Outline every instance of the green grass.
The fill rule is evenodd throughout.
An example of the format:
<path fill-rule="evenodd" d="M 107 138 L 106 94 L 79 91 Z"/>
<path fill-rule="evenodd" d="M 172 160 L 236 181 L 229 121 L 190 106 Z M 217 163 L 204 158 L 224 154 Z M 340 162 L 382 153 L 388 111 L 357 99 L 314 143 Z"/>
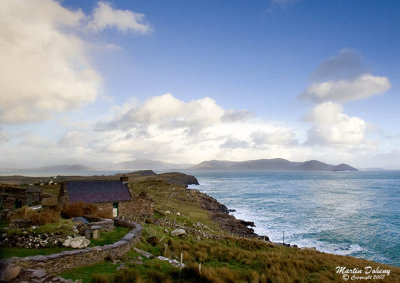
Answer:
<path fill-rule="evenodd" d="M 58 222 L 54 223 L 48 223 L 44 225 L 37 226 L 36 230 L 31 228 L 25 229 L 30 233 L 38 234 L 45 233 L 49 233 L 47 234 L 56 233 L 61 233 L 61 234 L 66 236 L 71 235 L 73 235 L 73 229 L 74 225 L 72 221 L 68 219 L 62 219 Z M 22 234 L 25 230 L 23 229 L 7 229 L 6 232 L 10 235 L 18 235 Z"/>
<path fill-rule="evenodd" d="M 130 229 L 125 227 L 117 226 L 116 226 L 114 231 L 104 232 L 100 232 L 100 239 L 94 240 L 96 239 L 92 239 L 90 245 L 91 247 L 96 246 L 101 246 L 109 244 L 112 244 L 118 241 L 130 231 Z"/>
<path fill-rule="evenodd" d="M 57 253 L 68 250 L 73 250 L 70 248 L 66 248 L 61 247 L 57 248 L 47 248 L 39 249 L 19 248 L 1 248 L 0 253 L 0 258 L 4 259 L 5 258 L 9 258 L 14 256 L 19 257 L 23 257 L 39 255 L 47 255 Z"/>
<path fill-rule="evenodd" d="M 35 233 L 61 233 L 64 235 L 71 235 L 73 234 L 73 230 L 74 224 L 72 220 L 66 219 L 61 219 L 59 222 L 55 223 L 49 223 L 44 225 L 38 226 L 38 228 L 32 231 Z"/>
<path fill-rule="evenodd" d="M 101 263 L 83 267 L 69 270 L 64 272 L 60 274 L 60 276 L 66 279 L 70 279 L 75 280 L 81 279 L 83 283 L 90 283 L 92 275 L 97 274 L 113 274 L 118 266 L 110 262 L 103 262 L 105 263 Z"/>

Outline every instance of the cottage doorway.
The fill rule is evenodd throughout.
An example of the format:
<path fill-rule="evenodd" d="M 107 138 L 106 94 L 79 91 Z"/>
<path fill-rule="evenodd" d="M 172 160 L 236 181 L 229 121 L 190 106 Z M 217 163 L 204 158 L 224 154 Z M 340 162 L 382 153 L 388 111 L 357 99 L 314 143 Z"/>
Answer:
<path fill-rule="evenodd" d="M 119 213 L 118 207 L 119 203 L 118 202 L 114 202 L 113 205 L 113 217 L 118 217 Z"/>

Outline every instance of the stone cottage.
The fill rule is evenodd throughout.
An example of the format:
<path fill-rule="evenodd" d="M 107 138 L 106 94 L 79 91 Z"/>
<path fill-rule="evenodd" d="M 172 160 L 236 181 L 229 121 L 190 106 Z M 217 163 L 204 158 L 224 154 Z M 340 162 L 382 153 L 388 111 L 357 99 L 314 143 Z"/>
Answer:
<path fill-rule="evenodd" d="M 128 183 L 128 177 L 124 176 L 117 180 L 91 180 L 67 181 L 61 184 L 60 192 L 58 197 L 59 205 L 63 206 L 68 203 L 75 203 L 79 202 L 96 204 L 101 210 L 105 210 L 110 217 L 120 217 L 130 219 L 132 219 L 138 216 L 152 215 L 154 210 L 152 199 L 148 197 L 145 193 L 142 193 L 137 196 L 132 195 Z"/>

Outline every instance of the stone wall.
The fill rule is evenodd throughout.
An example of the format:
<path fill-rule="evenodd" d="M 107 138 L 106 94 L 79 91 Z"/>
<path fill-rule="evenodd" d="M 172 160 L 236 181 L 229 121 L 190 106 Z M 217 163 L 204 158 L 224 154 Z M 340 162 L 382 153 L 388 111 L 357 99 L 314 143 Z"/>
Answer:
<path fill-rule="evenodd" d="M 113 216 L 112 212 L 113 210 L 113 203 L 111 202 L 107 202 L 103 203 L 95 203 L 95 204 L 99 209 L 100 210 L 105 212 L 104 215 L 104 217 L 112 218 Z"/>
<path fill-rule="evenodd" d="M 146 216 L 153 215 L 154 211 L 154 203 L 152 199 L 148 197 L 145 193 L 141 193 L 140 195 L 136 196 L 132 195 L 132 201 L 125 201 L 119 202 L 118 209 L 119 213 L 119 217 L 122 217 L 126 219 L 133 220 L 139 216 Z M 100 210 L 105 211 L 111 216 L 108 217 L 112 218 L 113 203 L 109 202 L 107 203 L 96 203 L 96 204 Z"/>
<path fill-rule="evenodd" d="M 154 211 L 154 203 L 152 199 L 147 196 L 147 195 L 142 193 L 138 196 L 132 196 L 132 201 L 128 202 L 123 202 L 119 203 L 119 216 L 128 219 L 132 220 L 135 218 L 139 216 L 148 216 L 153 215 Z"/>
<path fill-rule="evenodd" d="M 99 226 L 101 227 L 101 231 L 107 232 L 108 231 L 113 231 L 114 229 L 114 221 L 111 219 L 102 219 L 102 220 L 94 222 L 90 222 L 88 225 L 90 226 L 88 227 Z"/>
<path fill-rule="evenodd" d="M 107 259 L 116 259 L 125 255 L 134 245 L 140 238 L 142 228 L 139 224 L 117 218 L 114 224 L 130 228 L 133 229 L 117 242 L 113 244 L 82 249 L 78 250 L 66 251 L 60 253 L 44 256 L 34 256 L 22 258 L 13 257 L 7 260 L 9 262 L 33 269 L 43 269 L 50 273 L 60 273 L 66 270 L 101 262 Z"/>

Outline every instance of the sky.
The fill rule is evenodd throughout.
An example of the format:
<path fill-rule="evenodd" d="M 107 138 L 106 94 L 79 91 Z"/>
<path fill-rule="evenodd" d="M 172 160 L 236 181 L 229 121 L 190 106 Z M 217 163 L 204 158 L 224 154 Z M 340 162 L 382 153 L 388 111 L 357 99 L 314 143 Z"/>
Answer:
<path fill-rule="evenodd" d="M 400 1 L 349 0 L 327 1 L 314 0 L 214 1 L 138 1 L 1 0 L 0 5 L 0 168 L 29 168 L 65 164 L 81 164 L 97 167 L 137 159 L 148 159 L 176 163 L 195 163 L 215 159 L 235 161 L 266 158 L 283 158 L 293 161 L 318 160 L 332 164 L 347 163 L 359 168 L 400 168 Z"/>

